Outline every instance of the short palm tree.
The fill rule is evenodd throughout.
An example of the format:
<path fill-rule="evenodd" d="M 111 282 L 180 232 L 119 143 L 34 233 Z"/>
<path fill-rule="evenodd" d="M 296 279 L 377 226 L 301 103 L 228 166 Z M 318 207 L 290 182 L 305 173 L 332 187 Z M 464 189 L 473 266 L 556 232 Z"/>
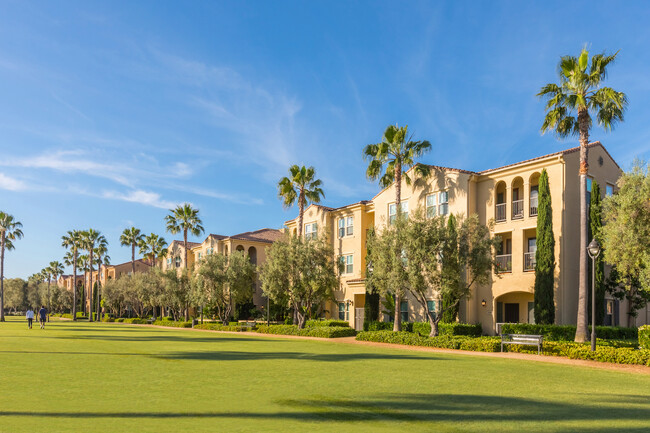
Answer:
<path fill-rule="evenodd" d="M 62 236 L 62 247 L 69 249 L 69 255 L 66 255 L 64 260 L 66 264 L 73 267 L 73 301 L 72 312 L 73 320 L 76 321 L 76 311 L 77 301 L 76 297 L 77 293 L 76 287 L 77 281 L 77 270 L 79 254 L 79 251 L 82 247 L 82 241 L 81 232 L 78 230 L 71 230 L 73 231 L 68 231 L 66 235 Z"/>
<path fill-rule="evenodd" d="M 84 232 L 83 233 L 83 246 L 86 251 L 88 251 L 89 283 L 88 293 L 89 303 L 89 321 L 93 322 L 93 263 L 94 265 L 93 259 L 96 246 L 102 244 L 106 244 L 107 242 L 104 236 L 99 232 L 91 228 Z"/>
<path fill-rule="evenodd" d="M 597 123 L 609 132 L 617 123 L 622 121 L 627 104 L 626 94 L 601 85 L 606 77 L 608 65 L 614 62 L 618 52 L 612 55 L 596 54 L 590 59 L 588 50 L 583 49 L 579 57 L 563 56 L 558 65 L 559 84 L 551 83 L 543 86 L 537 96 L 547 99 L 546 108 L 547 112 L 541 129 L 542 133 L 553 131 L 560 137 L 575 136 L 579 138 L 580 153 L 579 157 L 580 197 L 580 253 L 577 324 L 575 342 L 586 342 L 588 333 L 587 318 L 588 289 L 587 284 L 587 198 L 588 150 L 589 134 L 592 124 L 592 116 L 596 117 Z"/>
<path fill-rule="evenodd" d="M 194 209 L 189 203 L 186 203 L 170 210 L 170 214 L 165 217 L 166 227 L 167 231 L 172 234 L 176 234 L 182 231 L 183 233 L 184 261 L 184 268 L 187 269 L 188 265 L 188 253 L 187 242 L 188 233 L 197 236 L 204 232 L 202 221 L 198 215 L 199 211 L 198 209 Z"/>
<path fill-rule="evenodd" d="M 15 220 L 13 216 L 2 211 L 0 211 L 0 321 L 5 321 L 4 314 L 4 260 L 5 250 L 9 251 L 14 249 L 13 241 L 23 238 L 22 225 L 19 221 Z"/>
<path fill-rule="evenodd" d="M 402 177 L 409 186 L 412 182 L 411 178 L 406 172 L 414 166 L 413 176 L 418 177 L 428 177 L 430 173 L 429 167 L 415 162 L 416 158 L 431 150 L 431 143 L 425 140 L 419 141 L 412 140 L 413 136 L 408 134 L 408 126 L 401 127 L 390 125 L 385 130 L 381 142 L 367 145 L 363 151 L 364 159 L 369 162 L 366 174 L 369 179 L 375 180 L 379 179 L 380 186 L 385 188 L 395 183 L 395 204 L 397 217 L 401 216 L 401 191 Z M 401 319 L 400 310 L 401 294 L 396 290 L 395 297 L 394 330 L 397 331 L 401 330 Z"/>
<path fill-rule="evenodd" d="M 64 270 L 63 266 L 60 262 L 56 261 L 51 261 L 48 267 L 44 270 L 47 275 L 47 300 L 48 320 L 49 322 L 50 306 L 51 301 L 50 296 L 50 283 L 52 277 L 56 283 L 59 276 L 63 274 Z"/>
<path fill-rule="evenodd" d="M 97 262 L 98 270 L 97 285 L 98 287 L 96 297 L 96 305 L 97 317 L 100 322 L 101 320 L 101 315 L 100 302 L 102 282 L 101 283 L 102 275 L 102 265 L 106 265 L 110 264 L 110 258 L 107 254 L 108 248 L 108 243 L 105 237 L 101 236 L 95 248 L 96 264 Z"/>
<path fill-rule="evenodd" d="M 132 261 L 131 259 L 132 267 L 132 274 L 135 274 L 135 248 L 143 241 L 144 237 L 140 230 L 134 227 L 124 229 L 120 237 L 120 242 L 122 246 L 130 246 L 132 251 Z"/>
<path fill-rule="evenodd" d="M 151 233 L 142 240 L 140 244 L 140 252 L 143 256 L 148 258 L 151 262 L 153 267 L 156 267 L 156 260 L 165 256 L 167 252 L 167 244 L 164 238 L 157 235 L 158 234 Z"/>
<path fill-rule="evenodd" d="M 299 213 L 298 220 L 298 237 L 302 236 L 304 209 L 311 203 L 320 203 L 322 197 L 324 199 L 324 193 L 321 187 L 323 182 L 315 177 L 315 170 L 313 166 L 308 167 L 293 165 L 289 169 L 290 176 L 281 178 L 278 184 L 278 196 L 283 202 L 284 208 L 289 208 L 297 201 Z"/>

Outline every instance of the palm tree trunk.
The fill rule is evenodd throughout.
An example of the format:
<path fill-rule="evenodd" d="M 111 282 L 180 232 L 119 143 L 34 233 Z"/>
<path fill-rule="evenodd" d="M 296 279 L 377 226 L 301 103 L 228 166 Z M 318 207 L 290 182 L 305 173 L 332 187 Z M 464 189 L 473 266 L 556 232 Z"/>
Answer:
<path fill-rule="evenodd" d="M 49 274 L 48 276 L 47 297 L 47 320 L 49 323 L 50 307 L 50 290 L 51 278 Z"/>
<path fill-rule="evenodd" d="M 76 281 L 76 273 L 77 269 L 76 265 L 77 261 L 76 247 L 73 252 L 73 279 L 72 286 L 73 296 L 73 300 L 72 311 L 73 321 L 76 321 L 76 286 L 77 288 Z"/>
<path fill-rule="evenodd" d="M 304 192 L 301 190 L 298 201 L 299 212 L 298 231 L 298 237 L 302 237 L 303 227 L 304 207 L 305 201 Z"/>
<path fill-rule="evenodd" d="M 575 339 L 576 342 L 586 342 L 588 338 L 587 309 L 588 311 L 588 297 L 587 246 L 588 242 L 587 225 L 587 209 L 586 196 L 588 165 L 588 148 L 587 148 L 589 137 L 589 115 L 587 109 L 580 109 L 578 115 L 578 119 L 580 131 L 580 165 L 579 169 L 580 185 L 580 220 L 579 269 L 578 301 L 577 320 L 577 325 Z"/>
<path fill-rule="evenodd" d="M 187 271 L 188 267 L 188 260 L 187 239 L 187 229 L 184 229 L 184 267 Z M 186 301 L 185 309 L 185 313 L 184 316 L 186 321 L 190 320 L 189 319 L 189 305 Z M 189 288 L 185 288 L 186 290 Z"/>
<path fill-rule="evenodd" d="M 3 229 L 0 233 L 0 322 L 5 322 L 4 311 L 4 264 L 5 242 L 5 237 L 6 233 Z"/>
<path fill-rule="evenodd" d="M 92 276 L 93 270 L 93 250 L 92 246 L 89 250 L 89 282 L 90 280 L 88 297 L 89 301 L 89 322 L 93 322 L 93 274 Z"/>
<path fill-rule="evenodd" d="M 135 243 L 133 243 L 132 246 L 132 275 L 136 274 L 135 273 Z"/>
<path fill-rule="evenodd" d="M 396 162 L 394 170 L 395 186 L 395 191 L 396 197 L 395 201 L 396 205 L 396 212 L 397 218 L 400 218 L 401 212 L 401 177 L 402 179 L 401 164 L 398 162 Z M 395 291 L 394 314 L 394 324 L 393 331 L 396 332 L 401 331 L 401 316 L 400 312 L 401 308 L 401 295 L 400 290 L 398 287 Z"/>
<path fill-rule="evenodd" d="M 97 321 L 101 321 L 100 299 L 101 279 L 101 256 L 98 256 L 98 272 L 97 285 L 98 287 L 96 297 L 96 303 Z"/>

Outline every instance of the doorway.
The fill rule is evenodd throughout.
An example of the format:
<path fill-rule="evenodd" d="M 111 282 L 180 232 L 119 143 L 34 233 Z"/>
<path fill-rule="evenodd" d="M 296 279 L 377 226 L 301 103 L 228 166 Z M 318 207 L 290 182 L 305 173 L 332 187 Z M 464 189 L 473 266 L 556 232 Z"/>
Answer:
<path fill-rule="evenodd" d="M 519 303 L 504 303 L 504 322 L 509 323 L 519 323 Z"/>

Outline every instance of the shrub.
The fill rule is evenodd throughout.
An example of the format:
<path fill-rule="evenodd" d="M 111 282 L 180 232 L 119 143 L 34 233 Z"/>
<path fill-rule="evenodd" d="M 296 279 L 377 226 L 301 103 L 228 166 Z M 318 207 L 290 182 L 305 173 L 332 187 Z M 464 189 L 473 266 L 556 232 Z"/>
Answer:
<path fill-rule="evenodd" d="M 301 329 L 296 325 L 261 325 L 257 327 L 257 332 L 260 333 L 282 335 L 291 335 L 306 336 L 324 338 L 332 338 L 347 337 L 356 335 L 356 331 L 349 327 L 319 326 Z"/>
<path fill-rule="evenodd" d="M 116 320 L 117 319 L 107 316 L 102 319 L 103 322 L 115 322 Z"/>
<path fill-rule="evenodd" d="M 454 322 L 452 323 L 439 323 L 438 327 L 439 335 L 440 336 L 446 335 L 480 337 L 482 334 L 482 326 L 479 324 L 470 324 Z M 413 332 L 418 333 L 423 336 L 429 336 L 431 329 L 429 322 L 417 322 L 413 324 Z"/>
<path fill-rule="evenodd" d="M 639 351 L 633 347 L 634 343 L 628 342 L 619 342 L 612 344 L 606 340 L 602 340 L 597 342 L 597 347 L 595 352 L 591 352 L 590 344 L 579 343 L 564 341 L 553 341 L 545 342 L 543 346 L 543 355 L 566 357 L 572 359 L 590 360 L 622 364 L 650 365 L 650 350 L 643 349 Z M 531 346 L 509 345 L 507 350 L 515 352 L 526 353 L 532 352 L 536 353 L 537 349 Z"/>
<path fill-rule="evenodd" d="M 360 332 L 356 339 L 362 341 L 369 341 L 396 344 L 430 347 L 485 352 L 496 352 L 500 351 L 500 338 L 496 337 L 473 337 L 463 336 L 441 335 L 437 337 L 426 337 L 416 333 L 407 332 L 377 331 Z"/>
<path fill-rule="evenodd" d="M 192 326 L 192 322 L 190 321 L 187 322 L 183 321 L 177 321 L 161 320 L 157 320 L 153 322 L 152 323 L 152 324 L 160 326 L 172 327 L 187 328 L 191 328 Z M 150 322 L 146 319 L 141 319 L 139 320 L 144 320 L 145 325 L 146 324 Z"/>
<path fill-rule="evenodd" d="M 236 324 L 234 325 L 225 325 L 218 323 L 206 323 L 193 326 L 196 329 L 200 329 L 217 331 L 240 332 L 251 332 L 256 330 L 256 326 L 249 326 Z"/>
<path fill-rule="evenodd" d="M 549 325 L 527 324 L 522 323 L 520 324 L 506 324 L 502 325 L 501 332 L 505 334 L 528 334 L 543 335 L 547 341 L 573 341 L 576 333 L 576 325 Z M 598 338 L 607 339 L 617 339 L 621 340 L 630 339 L 637 339 L 638 332 L 636 328 L 596 326 L 596 333 Z"/>
<path fill-rule="evenodd" d="M 393 328 L 393 324 L 394 323 L 390 322 L 370 321 L 372 322 L 368 322 L 364 323 L 364 331 L 371 331 L 392 330 Z"/>
<path fill-rule="evenodd" d="M 305 326 L 310 328 L 313 327 L 349 327 L 349 323 L 347 321 L 337 320 L 308 320 Z"/>
<path fill-rule="evenodd" d="M 139 318 L 125 318 L 127 319 L 123 319 L 124 324 L 125 323 L 132 324 L 149 324 L 149 322 L 147 319 Z"/>
<path fill-rule="evenodd" d="M 638 330 L 638 338 L 639 346 L 641 349 L 645 349 L 650 350 L 650 325 L 642 325 Z"/>

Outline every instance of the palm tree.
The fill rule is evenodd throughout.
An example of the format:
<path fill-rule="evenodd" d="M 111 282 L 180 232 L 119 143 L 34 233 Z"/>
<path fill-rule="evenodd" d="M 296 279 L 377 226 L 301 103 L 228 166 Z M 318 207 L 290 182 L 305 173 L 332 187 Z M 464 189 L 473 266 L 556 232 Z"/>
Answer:
<path fill-rule="evenodd" d="M 156 262 L 157 258 L 161 258 L 165 256 L 167 252 L 167 244 L 164 238 L 152 233 L 142 240 L 140 244 L 140 254 L 150 259 L 153 267 L 156 267 Z"/>
<path fill-rule="evenodd" d="M 135 274 L 135 248 L 143 241 L 144 237 L 140 230 L 134 227 L 124 229 L 124 231 L 120 237 L 120 241 L 122 246 L 130 246 L 132 250 L 132 274 Z"/>
<path fill-rule="evenodd" d="M 0 321 L 5 321 L 4 314 L 4 260 L 5 250 L 10 251 L 14 249 L 13 241 L 17 240 L 23 237 L 22 227 L 22 223 L 15 220 L 13 216 L 2 211 L 0 211 Z"/>
<path fill-rule="evenodd" d="M 72 231 L 68 231 L 66 235 L 62 236 L 62 246 L 70 250 L 70 256 L 66 255 L 64 260 L 67 265 L 72 265 L 73 269 L 73 302 L 72 311 L 73 321 L 76 321 L 76 304 L 77 300 L 76 298 L 77 286 L 76 288 L 77 280 L 77 268 L 79 261 L 79 249 L 81 249 L 82 239 L 81 232 L 77 229 Z"/>
<path fill-rule="evenodd" d="M 625 94 L 608 87 L 600 87 L 607 74 L 607 66 L 615 61 L 618 51 L 612 55 L 597 54 L 589 58 L 589 52 L 583 48 L 579 57 L 563 56 L 558 65 L 559 84 L 550 83 L 541 88 L 537 96 L 547 99 L 545 118 L 540 132 L 554 131 L 558 137 L 577 136 L 579 139 L 580 153 L 579 157 L 580 197 L 580 256 L 577 325 L 575 342 L 587 342 L 587 304 L 588 300 L 587 289 L 587 198 L 588 150 L 589 134 L 592 124 L 592 116 L 596 117 L 598 124 L 609 132 L 617 123 L 623 121 L 624 112 L 627 106 L 627 98 Z"/>
<path fill-rule="evenodd" d="M 87 254 L 79 255 L 78 260 L 77 267 L 83 271 L 84 275 L 82 289 L 81 297 L 80 301 L 82 306 L 82 314 L 85 315 L 86 307 L 86 302 L 87 282 L 88 280 L 87 275 L 89 268 L 89 257 Z M 83 234 L 83 232 L 80 233 Z"/>
<path fill-rule="evenodd" d="M 110 257 L 107 255 L 108 243 L 104 236 L 101 236 L 98 241 L 95 251 L 96 258 L 98 267 L 98 273 L 97 284 L 98 288 L 96 298 L 96 309 L 97 313 L 98 321 L 101 321 L 100 296 L 102 283 L 101 282 L 101 272 L 102 265 L 106 265 L 110 264 Z"/>
<path fill-rule="evenodd" d="M 64 271 L 63 266 L 60 262 L 56 261 L 52 261 L 47 268 L 44 269 L 44 271 L 47 276 L 47 304 L 48 320 L 49 322 L 50 306 L 51 301 L 50 296 L 50 288 L 51 278 L 53 277 L 56 283 L 59 275 L 63 274 Z"/>
<path fill-rule="evenodd" d="M 298 226 L 298 236 L 302 236 L 304 208 L 310 203 L 319 203 L 324 196 L 324 192 L 321 188 L 322 182 L 320 179 L 315 179 L 315 170 L 313 166 L 308 167 L 293 165 L 289 168 L 290 176 L 281 178 L 278 184 L 278 197 L 283 200 L 283 204 L 285 208 L 291 207 L 297 200 L 299 209 Z"/>
<path fill-rule="evenodd" d="M 96 246 L 107 243 L 105 237 L 99 232 L 91 228 L 84 232 L 83 233 L 83 247 L 88 253 L 89 278 L 90 277 L 88 293 L 89 299 L 89 322 L 93 322 L 93 258 Z"/>
<path fill-rule="evenodd" d="M 173 234 L 179 233 L 181 230 L 183 233 L 184 260 L 184 268 L 188 270 L 188 255 L 187 240 L 188 232 L 195 236 L 199 236 L 204 230 L 201 219 L 198 217 L 199 210 L 194 208 L 188 203 L 186 203 L 170 210 L 170 214 L 165 217 L 167 231 Z M 189 306 L 186 305 L 185 314 L 185 320 L 189 320 Z"/>
<path fill-rule="evenodd" d="M 407 185 L 411 185 L 412 179 L 406 172 L 414 166 L 413 175 L 417 177 L 428 177 L 430 173 L 429 166 L 415 163 L 415 159 L 432 149 L 430 142 L 425 140 L 419 141 L 412 140 L 413 135 L 408 135 L 408 126 L 401 127 L 391 125 L 386 128 L 380 143 L 366 145 L 363 151 L 364 159 L 369 162 L 366 174 L 369 179 L 375 180 L 379 179 L 380 186 L 385 188 L 395 183 L 395 198 L 396 214 L 399 219 L 402 212 L 401 207 L 401 192 L 402 178 L 406 180 Z M 401 317 L 400 313 L 401 297 L 399 291 L 395 291 L 394 331 L 401 331 Z"/>

